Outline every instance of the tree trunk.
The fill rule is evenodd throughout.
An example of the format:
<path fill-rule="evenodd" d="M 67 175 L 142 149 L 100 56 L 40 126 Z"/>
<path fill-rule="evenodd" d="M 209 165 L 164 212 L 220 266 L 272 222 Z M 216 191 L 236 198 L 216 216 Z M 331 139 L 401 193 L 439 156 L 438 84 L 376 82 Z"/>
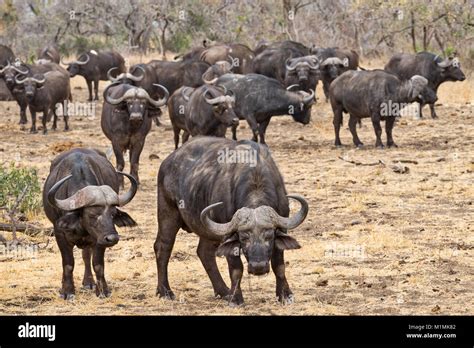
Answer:
<path fill-rule="evenodd" d="M 416 43 L 415 28 L 415 18 L 414 11 L 412 11 L 410 12 L 411 16 L 411 34 L 412 42 L 414 53 L 418 52 L 417 51 Z"/>

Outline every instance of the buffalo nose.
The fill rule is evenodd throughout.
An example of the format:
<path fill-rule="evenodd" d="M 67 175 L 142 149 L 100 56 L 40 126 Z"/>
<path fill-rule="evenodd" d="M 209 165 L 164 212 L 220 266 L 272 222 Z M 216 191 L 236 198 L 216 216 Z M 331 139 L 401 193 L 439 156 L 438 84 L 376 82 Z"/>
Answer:
<path fill-rule="evenodd" d="M 140 113 L 135 112 L 130 114 L 130 120 L 135 121 L 141 120 L 142 118 L 142 117 L 141 113 Z"/>
<path fill-rule="evenodd" d="M 239 119 L 237 118 L 233 118 L 232 122 L 233 124 L 234 125 L 238 125 L 239 123 Z"/>
<path fill-rule="evenodd" d="M 258 262 L 249 262 L 248 268 L 248 272 L 251 274 L 256 275 L 263 275 L 269 272 L 269 263 L 266 261 L 262 261 Z"/>
<path fill-rule="evenodd" d="M 113 245 L 117 244 L 119 240 L 119 235 L 117 234 L 109 234 L 104 237 L 105 242 L 108 244 Z"/>

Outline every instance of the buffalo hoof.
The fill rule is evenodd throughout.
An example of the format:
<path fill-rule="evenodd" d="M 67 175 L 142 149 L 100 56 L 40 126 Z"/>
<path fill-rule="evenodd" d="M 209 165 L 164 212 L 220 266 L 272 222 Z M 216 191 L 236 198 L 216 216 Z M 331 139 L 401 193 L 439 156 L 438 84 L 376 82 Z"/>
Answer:
<path fill-rule="evenodd" d="M 99 291 L 96 287 L 96 296 L 102 299 L 105 298 L 107 298 L 111 296 L 111 291 L 108 290 L 104 291 Z"/>
<path fill-rule="evenodd" d="M 32 134 L 36 134 L 39 132 L 35 129 L 30 129 L 30 133 Z"/>
<path fill-rule="evenodd" d="M 355 145 L 358 149 L 363 149 L 364 148 L 364 144 L 363 143 L 360 143 Z"/>
<path fill-rule="evenodd" d="M 438 117 L 436 113 L 435 113 L 431 115 L 432 119 L 437 119 Z"/>
<path fill-rule="evenodd" d="M 87 290 L 94 290 L 96 288 L 96 284 L 93 282 L 89 282 L 91 283 L 86 283 L 82 285 L 82 289 Z"/>
<path fill-rule="evenodd" d="M 167 291 L 159 292 L 157 290 L 157 296 L 158 294 L 160 298 L 163 298 L 167 300 L 175 300 L 176 297 L 175 296 L 173 292 L 174 291 L 169 290 L 165 290 Z"/>
<path fill-rule="evenodd" d="M 290 294 L 282 296 L 279 296 L 278 299 L 279 302 L 284 305 L 290 305 L 294 303 L 295 301 L 294 295 L 290 293 Z"/>
<path fill-rule="evenodd" d="M 394 148 L 398 148 L 398 145 L 394 143 L 390 143 L 392 144 L 388 144 L 386 145 L 390 148 L 393 147 Z"/>
<path fill-rule="evenodd" d="M 67 127 L 65 127 L 64 130 L 66 132 L 70 130 L 69 126 Z"/>
<path fill-rule="evenodd" d="M 236 307 L 245 305 L 244 304 L 244 300 L 242 294 L 237 293 L 235 294 L 230 294 L 226 296 L 225 297 L 224 299 L 228 301 L 228 305 L 231 307 Z"/>
<path fill-rule="evenodd" d="M 47 135 L 48 132 L 47 129 L 44 129 L 43 131 L 43 135 Z"/>
<path fill-rule="evenodd" d="M 60 294 L 60 298 L 68 301 L 73 301 L 75 298 L 75 294 L 71 293 L 68 293 L 64 294 Z"/>
<path fill-rule="evenodd" d="M 382 150 L 386 147 L 382 144 L 378 144 L 380 145 L 376 145 L 376 148 Z"/>

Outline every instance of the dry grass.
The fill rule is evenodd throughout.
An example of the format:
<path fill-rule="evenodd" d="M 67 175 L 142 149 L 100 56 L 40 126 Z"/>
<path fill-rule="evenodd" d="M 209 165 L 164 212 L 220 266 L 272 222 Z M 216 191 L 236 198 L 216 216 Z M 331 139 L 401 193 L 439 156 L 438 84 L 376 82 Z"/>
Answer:
<path fill-rule="evenodd" d="M 292 233 L 301 242 L 302 249 L 286 253 L 288 278 L 297 302 L 290 306 L 282 306 L 274 300 L 274 275 L 259 277 L 244 276 L 242 287 L 246 303 L 243 308 L 229 308 L 225 302 L 214 299 L 210 282 L 196 255 L 197 236 L 180 231 L 169 266 L 170 282 L 179 300 L 167 301 L 155 297 L 156 275 L 153 247 L 156 230 L 156 176 L 160 163 L 173 150 L 172 131 L 166 114 L 163 118 L 164 127 L 153 127 L 143 151 L 140 170 L 142 185 L 136 199 L 125 208 L 139 223 L 139 228 L 120 230 L 123 238 L 119 244 L 106 252 L 106 277 L 113 292 L 111 298 L 99 299 L 91 292 L 79 290 L 83 269 L 80 251 L 76 250 L 75 281 L 78 289 L 75 301 L 67 302 L 58 298 L 62 270 L 60 254 L 53 238 L 49 237 L 49 245 L 39 250 L 35 258 L 0 255 L 0 314 L 71 314 L 204 315 L 227 314 L 237 315 L 434 314 L 473 314 L 474 295 L 473 251 L 474 143 L 474 87 L 472 78 L 462 83 L 446 83 L 440 90 L 439 119 L 417 121 L 408 116 L 398 123 L 393 133 L 399 149 L 376 150 L 373 146 L 375 139 L 370 121 L 364 121 L 359 133 L 367 148 L 358 151 L 352 147 L 350 133 L 345 126 L 341 131 L 341 140 L 346 146 L 337 150 L 333 145 L 333 132 L 330 107 L 321 100 L 314 108 L 312 123 L 304 128 L 287 117 L 274 117 L 268 130 L 268 143 L 283 175 L 289 192 L 304 194 L 312 207 L 306 221 Z M 16 104 L 2 101 L 0 153 L 2 161 L 15 160 L 22 164 L 38 168 L 41 180 L 45 181 L 51 160 L 56 156 L 56 150 L 78 142 L 104 150 L 111 146 L 100 130 L 100 119 L 71 118 L 71 132 L 56 131 L 46 136 L 29 134 L 19 129 Z M 342 155 L 364 163 L 382 160 L 387 164 L 402 159 L 416 160 L 419 164 L 409 164 L 410 174 L 398 174 L 383 166 L 356 166 L 338 159 Z M 85 82 L 79 77 L 73 79 L 75 100 L 84 101 L 86 97 Z M 239 138 L 251 138 L 247 125 L 239 131 Z M 227 279 L 227 268 L 223 259 L 217 259 L 222 273 Z M 47 237 L 28 238 L 23 236 L 44 246 Z M 42 214 L 37 220 L 44 226 L 51 225 Z M 151 154 L 159 155 L 159 159 L 148 159 Z M 102 111 L 98 103 L 97 116 Z"/>

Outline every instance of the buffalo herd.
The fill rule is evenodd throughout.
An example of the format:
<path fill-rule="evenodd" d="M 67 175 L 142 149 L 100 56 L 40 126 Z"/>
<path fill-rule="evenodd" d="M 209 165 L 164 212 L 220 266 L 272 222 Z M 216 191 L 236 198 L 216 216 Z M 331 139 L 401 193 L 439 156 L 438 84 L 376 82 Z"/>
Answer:
<path fill-rule="evenodd" d="M 437 117 L 434 107 L 438 88 L 444 81 L 463 81 L 465 77 L 457 57 L 444 58 L 428 52 L 395 54 L 382 70 L 366 70 L 359 65 L 359 55 L 354 50 L 335 47 L 309 47 L 295 41 L 260 42 L 254 50 L 242 44 L 210 44 L 206 42 L 186 53 L 176 56 L 174 61 L 153 60 L 131 66 L 127 70 L 124 58 L 118 52 L 89 50 L 67 63 L 62 60 L 56 47 L 50 45 L 37 52 L 37 60 L 32 63 L 17 58 L 10 48 L 0 45 L 0 77 L 19 106 L 21 127 L 27 123 L 27 107 L 31 113 L 31 133 L 36 133 L 36 113 L 42 113 L 42 132 L 47 134 L 47 124 L 53 115 L 53 130 L 57 129 L 58 107 L 73 101 L 69 80 L 76 75 L 84 76 L 88 87 L 88 102 L 99 100 L 98 81 L 111 81 L 104 91 L 101 124 L 103 132 L 110 141 L 116 160 L 115 169 L 103 153 L 94 149 L 76 148 L 62 153 L 53 160 L 43 191 L 44 211 L 52 223 L 62 258 L 63 270 L 61 296 L 67 300 L 75 296 L 73 246 L 81 247 L 85 268 L 82 286 L 96 290 L 97 296 L 110 296 L 110 291 L 104 277 L 104 250 L 120 241 L 115 226 L 136 226 L 134 219 L 120 209 L 133 199 L 139 187 L 139 159 L 154 120 L 157 125 L 166 105 L 173 130 L 175 150 L 161 164 L 157 178 L 158 230 L 154 247 L 158 272 L 157 295 L 171 299 L 175 297 L 168 280 L 168 265 L 178 229 L 194 233 L 199 237 L 197 253 L 211 281 L 215 295 L 236 306 L 244 303 L 240 284 L 243 273 L 242 253 L 248 264 L 248 274 L 264 275 L 272 269 L 276 278 L 276 296 L 281 303 L 291 303 L 294 298 L 285 275 L 284 250 L 301 248 L 299 243 L 287 233 L 305 221 L 309 209 L 307 201 L 298 194 L 287 194 L 282 176 L 266 144 L 265 133 L 272 116 L 289 115 L 297 122 L 307 125 L 311 120 L 311 111 L 316 102 L 316 86 L 321 80 L 325 97 L 332 107 L 336 146 L 341 146 L 339 135 L 344 113 L 349 113 L 349 127 L 355 147 L 363 145 L 357 134 L 357 121 L 370 116 L 376 136 L 375 147 L 383 147 L 381 121 L 385 121 L 386 146 L 396 146 L 391 132 L 399 114 L 382 112 L 383 106 L 391 103 L 402 104 L 418 102 L 421 108 L 428 103 L 433 118 Z M 227 287 L 217 267 L 216 256 L 224 256 L 227 260 L 231 284 Z M 251 140 L 237 140 L 237 127 L 241 119 L 247 122 L 253 135 Z M 130 174 L 124 173 L 124 152 L 130 152 Z M 64 130 L 70 129 L 67 107 L 63 107 Z M 300 205 L 298 212 L 290 213 L 289 198 Z M 228 128 L 232 129 L 232 140 L 224 138 Z M 128 179 L 130 188 L 124 193 L 124 178 Z"/>

